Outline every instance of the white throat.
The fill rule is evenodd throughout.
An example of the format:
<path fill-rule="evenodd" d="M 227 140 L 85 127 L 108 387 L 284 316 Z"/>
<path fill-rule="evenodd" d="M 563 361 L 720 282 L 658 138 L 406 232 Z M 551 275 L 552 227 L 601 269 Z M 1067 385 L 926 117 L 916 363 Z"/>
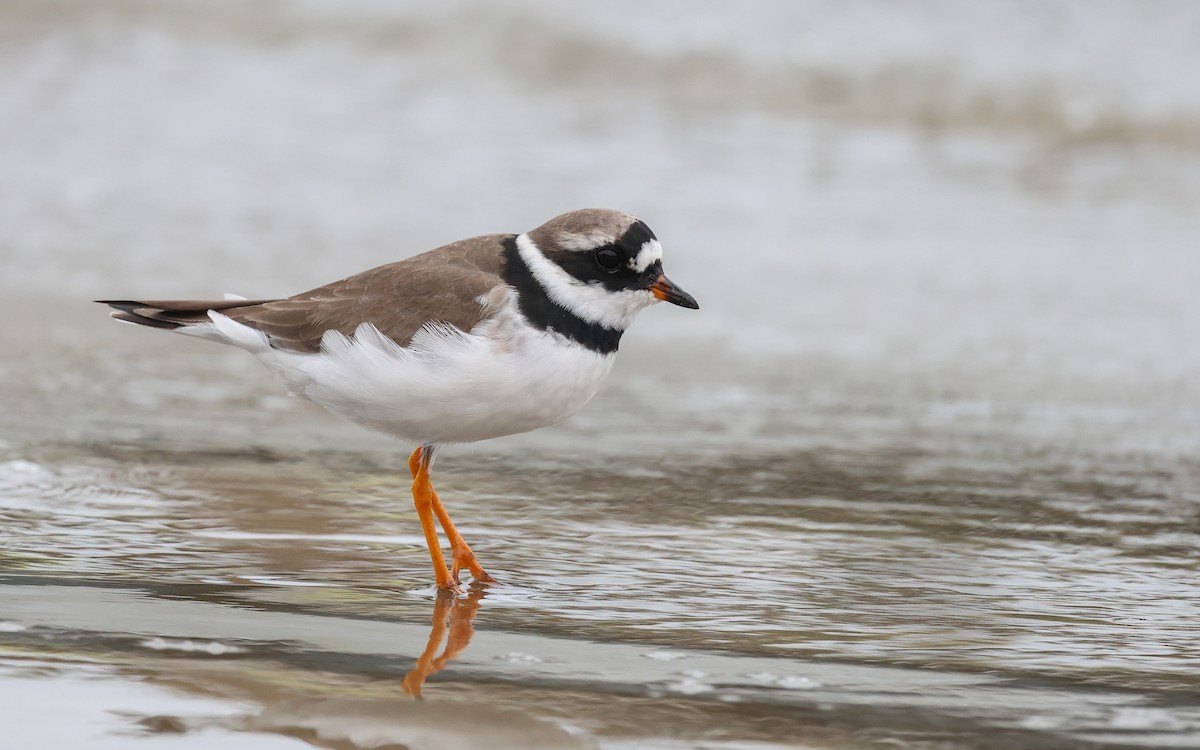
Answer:
<path fill-rule="evenodd" d="M 586 283 L 576 279 L 546 257 L 527 234 L 521 234 L 515 239 L 518 252 L 550 299 L 580 318 L 616 330 L 626 330 L 641 310 L 658 301 L 649 290 L 629 290 L 611 291 L 596 283 Z"/>

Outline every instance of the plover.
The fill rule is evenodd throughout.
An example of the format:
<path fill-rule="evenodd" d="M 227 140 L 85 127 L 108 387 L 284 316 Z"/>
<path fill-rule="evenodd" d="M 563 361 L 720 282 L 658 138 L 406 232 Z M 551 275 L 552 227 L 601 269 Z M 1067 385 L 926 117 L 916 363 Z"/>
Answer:
<path fill-rule="evenodd" d="M 417 445 L 409 459 L 413 497 L 440 589 L 456 589 L 463 567 L 479 582 L 492 582 L 456 528 L 430 482 L 430 470 L 438 448 L 525 432 L 560 422 L 590 402 L 610 372 L 621 336 L 641 310 L 660 301 L 698 310 L 697 301 L 663 275 L 661 245 L 646 223 L 628 214 L 608 209 L 585 209 L 563 214 L 526 233 L 488 235 L 462 240 L 407 259 L 375 268 L 288 298 L 252 300 L 229 295 L 223 300 L 103 300 L 117 320 L 173 331 L 240 347 L 254 354 L 296 395 L 313 401 L 349 421 Z M 448 538 L 453 555 L 448 571 L 435 527 L 435 517 Z"/>

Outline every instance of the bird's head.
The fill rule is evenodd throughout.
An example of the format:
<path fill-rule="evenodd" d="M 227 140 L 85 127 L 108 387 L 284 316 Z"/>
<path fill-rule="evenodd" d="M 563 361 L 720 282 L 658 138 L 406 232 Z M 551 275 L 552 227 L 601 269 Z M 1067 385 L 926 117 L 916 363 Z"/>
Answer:
<path fill-rule="evenodd" d="M 579 316 L 618 330 L 624 330 L 641 309 L 661 301 L 692 309 L 700 307 L 695 299 L 667 278 L 663 270 L 661 244 L 646 223 L 628 214 L 610 209 L 584 209 L 560 215 L 517 239 L 524 258 L 534 248 L 546 262 L 527 259 L 535 276 L 550 296 Z"/>

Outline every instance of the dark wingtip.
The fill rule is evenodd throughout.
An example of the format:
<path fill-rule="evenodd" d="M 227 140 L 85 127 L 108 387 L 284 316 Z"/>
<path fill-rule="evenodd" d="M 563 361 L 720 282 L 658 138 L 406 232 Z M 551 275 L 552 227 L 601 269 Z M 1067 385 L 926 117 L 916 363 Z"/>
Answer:
<path fill-rule="evenodd" d="M 137 301 L 121 300 L 94 300 L 94 302 L 107 305 L 116 311 L 110 313 L 110 317 L 119 321 L 168 330 L 172 330 L 182 327 L 180 323 L 168 321 L 146 316 L 137 312 L 138 309 L 147 310 L 146 304 Z"/>
<path fill-rule="evenodd" d="M 95 303 L 107 305 L 116 309 L 128 309 L 139 305 L 133 301 L 121 300 L 94 300 Z"/>

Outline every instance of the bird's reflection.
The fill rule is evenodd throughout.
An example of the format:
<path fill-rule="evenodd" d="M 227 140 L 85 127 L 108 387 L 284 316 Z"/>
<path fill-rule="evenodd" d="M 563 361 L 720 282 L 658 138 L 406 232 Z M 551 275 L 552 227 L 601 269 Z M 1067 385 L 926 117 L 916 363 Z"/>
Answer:
<path fill-rule="evenodd" d="M 402 686 L 407 693 L 415 698 L 420 699 L 423 684 L 428 677 L 440 671 L 467 647 L 474 633 L 473 620 L 486 594 L 486 587 L 472 584 L 466 596 L 462 598 L 449 591 L 439 590 L 435 602 L 430 635 L 426 646 L 415 666 L 404 678 Z M 444 639 L 446 644 L 440 656 L 434 656 Z"/>

